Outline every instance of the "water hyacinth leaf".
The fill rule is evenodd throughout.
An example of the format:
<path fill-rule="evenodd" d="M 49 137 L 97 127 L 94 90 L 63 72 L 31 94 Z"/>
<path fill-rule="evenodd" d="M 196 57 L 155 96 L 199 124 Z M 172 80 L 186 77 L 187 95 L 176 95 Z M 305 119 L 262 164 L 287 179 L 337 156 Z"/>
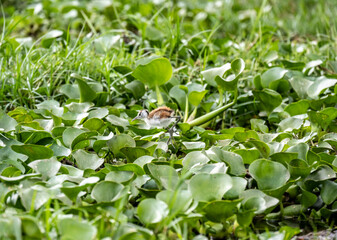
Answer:
<path fill-rule="evenodd" d="M 114 35 L 114 33 L 109 33 L 109 32 L 107 33 L 102 35 L 95 39 L 94 39 L 93 43 L 96 50 L 97 51 L 100 53 L 105 53 L 111 49 L 117 44 L 121 37 L 120 35 Z"/>
<path fill-rule="evenodd" d="M 43 229 L 38 221 L 38 219 L 32 216 L 28 215 L 25 215 L 20 217 L 22 222 L 23 232 L 30 237 L 35 238 L 43 238 Z"/>
<path fill-rule="evenodd" d="M 322 199 L 325 204 L 330 204 L 336 200 L 337 198 L 337 183 L 334 182 L 329 180 L 326 180 L 323 182 L 321 194 Z"/>
<path fill-rule="evenodd" d="M 244 165 L 245 164 L 251 164 L 254 160 L 258 159 L 260 155 L 260 151 L 256 149 L 238 149 L 233 152 L 237 154 L 238 154 L 242 157 Z"/>
<path fill-rule="evenodd" d="M 108 181 L 101 181 L 95 185 L 91 193 L 92 198 L 96 200 L 98 203 L 105 202 L 113 202 L 117 200 L 121 197 L 122 197 L 122 190 L 125 188 L 122 184 L 114 182 Z"/>
<path fill-rule="evenodd" d="M 4 131 L 7 132 L 15 130 L 15 128 L 18 124 L 16 120 L 7 115 L 4 111 L 0 109 L 0 131 Z"/>
<path fill-rule="evenodd" d="M 147 224 L 152 224 L 160 222 L 168 215 L 169 211 L 169 209 L 166 203 L 160 200 L 148 198 L 141 201 L 137 208 L 137 213 L 139 218 L 142 223 Z"/>
<path fill-rule="evenodd" d="M 12 145 L 11 147 L 15 152 L 23 154 L 29 157 L 29 159 L 33 160 L 44 159 L 48 159 L 52 157 L 54 153 L 53 152 L 50 148 L 44 146 L 38 145 L 28 144 L 24 144 L 26 145 Z"/>
<path fill-rule="evenodd" d="M 167 58 L 163 58 L 158 58 L 152 59 L 148 62 L 144 63 L 140 63 L 133 72 L 132 75 L 143 83 L 147 85 L 151 88 L 153 87 L 162 85 L 166 83 L 172 76 L 173 70 L 170 62 Z"/>
<path fill-rule="evenodd" d="M 322 129 L 326 131 L 329 125 L 333 120 L 337 118 L 337 109 L 333 107 L 328 107 L 318 112 L 314 111 L 309 111 L 308 114 L 310 122 L 321 127 Z"/>
<path fill-rule="evenodd" d="M 238 204 L 243 200 L 239 199 L 235 199 L 237 200 L 220 200 L 211 202 L 204 206 L 203 210 L 205 211 L 206 215 L 205 215 L 208 220 L 215 222 L 221 222 L 234 215 L 238 210 Z"/>
<path fill-rule="evenodd" d="M 76 161 L 76 163 L 79 169 L 85 170 L 86 169 L 91 169 L 95 170 L 101 166 L 103 164 L 104 160 L 104 159 L 98 157 L 97 154 L 93 153 L 88 153 L 82 149 L 78 149 L 80 150 L 77 150 L 72 154 Z"/>
<path fill-rule="evenodd" d="M 253 162 L 249 167 L 249 171 L 251 175 L 257 182 L 259 189 L 264 190 L 269 190 L 278 188 L 283 186 L 287 182 L 290 177 L 289 171 L 288 171 L 286 167 L 279 163 L 264 159 L 260 159 Z"/>
<path fill-rule="evenodd" d="M 62 134 L 63 143 L 64 143 L 66 147 L 71 147 L 71 145 L 74 139 L 81 134 L 85 132 L 85 131 L 78 128 L 68 128 L 64 130 Z"/>
<path fill-rule="evenodd" d="M 240 194 L 244 191 L 247 185 L 247 180 L 241 177 L 232 177 L 232 184 L 233 184 L 231 188 L 225 193 L 224 198 L 227 199 L 234 199 L 239 198 Z"/>
<path fill-rule="evenodd" d="M 59 91 L 63 94 L 67 96 L 70 99 L 79 99 L 80 97 L 80 93 L 79 86 L 76 84 L 65 84 L 61 86 Z"/>
<path fill-rule="evenodd" d="M 209 91 L 205 90 L 200 92 L 196 91 L 193 91 L 189 93 L 188 98 L 189 102 L 194 106 L 197 107 L 201 102 L 205 95 L 205 94 Z"/>
<path fill-rule="evenodd" d="M 201 73 L 205 79 L 208 84 L 214 87 L 217 87 L 217 84 L 215 80 L 216 76 L 218 76 L 222 77 L 225 73 L 227 71 L 232 68 L 230 63 L 226 63 L 226 64 L 220 67 L 208 69 L 204 71 L 201 72 Z"/>
<path fill-rule="evenodd" d="M 60 103 L 54 100 L 47 100 L 35 106 L 39 109 L 43 109 L 47 110 L 51 113 L 56 116 L 61 117 L 64 111 L 64 108 L 62 107 L 60 107 Z"/>
<path fill-rule="evenodd" d="M 299 115 L 302 114 L 307 113 L 307 111 L 310 105 L 308 100 L 304 99 L 299 101 L 291 103 L 285 107 L 284 111 L 288 112 L 290 115 L 291 116 Z"/>
<path fill-rule="evenodd" d="M 123 118 L 111 114 L 106 117 L 107 121 L 111 123 L 114 126 L 119 126 L 124 128 L 125 129 L 128 125 L 129 127 L 129 121 Z"/>
<path fill-rule="evenodd" d="M 110 181 L 120 183 L 128 182 L 129 181 L 134 177 L 134 173 L 130 171 L 112 171 L 108 173 L 105 178 L 105 181 Z"/>
<path fill-rule="evenodd" d="M 106 108 L 97 108 L 99 109 L 92 110 L 89 112 L 88 119 L 95 118 L 99 119 L 103 119 L 105 117 L 109 114 L 109 110 Z"/>
<path fill-rule="evenodd" d="M 126 163 L 128 164 L 121 165 L 117 165 L 105 164 L 105 167 L 110 171 L 129 171 L 133 172 L 138 175 L 142 175 L 146 173 L 144 171 L 142 167 L 134 163 Z M 140 157 L 139 160 L 142 158 L 145 159 L 148 157 L 150 163 L 153 158 L 149 156 L 142 156 L 144 157 Z M 134 161 L 137 162 L 137 161 L 138 160 Z M 146 162 L 148 162 L 147 160 Z"/>
<path fill-rule="evenodd" d="M 300 200 L 301 205 L 303 205 L 303 207 L 307 208 L 315 204 L 317 200 L 317 196 L 313 193 L 305 190 L 303 188 L 302 190 L 302 194 Z"/>
<path fill-rule="evenodd" d="M 134 139 L 129 135 L 125 134 L 121 134 L 115 136 L 107 142 L 109 148 L 115 156 L 119 156 L 120 152 L 121 149 L 125 147 L 136 147 L 136 143 Z"/>
<path fill-rule="evenodd" d="M 184 213 L 190 206 L 192 202 L 192 197 L 191 193 L 187 190 L 184 190 L 180 189 L 175 191 L 169 190 L 164 190 L 160 192 L 156 195 L 156 199 L 160 200 L 164 202 L 169 206 L 170 212 L 171 214 L 175 214 L 180 212 Z"/>
<path fill-rule="evenodd" d="M 286 151 L 288 153 L 297 153 L 297 158 L 300 159 L 304 160 L 305 162 L 307 159 L 307 155 L 309 150 L 309 146 L 307 144 L 303 143 L 300 143 L 296 145 L 288 148 Z"/>
<path fill-rule="evenodd" d="M 156 181 L 158 185 L 163 187 L 166 189 L 170 190 L 174 190 L 177 185 L 179 181 L 179 177 L 176 171 L 173 167 L 165 165 L 156 165 L 152 163 L 148 163 L 147 166 L 152 176 Z"/>
<path fill-rule="evenodd" d="M 305 180 L 309 180 L 317 182 L 335 178 L 336 176 L 336 172 L 328 166 L 326 165 L 322 165 L 320 166 L 308 176 L 307 177 Z"/>
<path fill-rule="evenodd" d="M 52 149 L 54 153 L 54 156 L 58 157 L 63 156 L 67 157 L 68 156 L 71 154 L 71 150 L 70 149 L 63 146 L 61 146 L 56 143 L 55 143 L 50 146 L 51 151 Z"/>
<path fill-rule="evenodd" d="M 79 113 L 77 114 L 83 113 L 87 113 L 92 106 L 94 106 L 94 104 L 89 102 L 83 102 L 79 103 L 75 102 L 71 102 L 71 103 L 65 105 L 65 106 L 70 112 L 75 113 Z"/>
<path fill-rule="evenodd" d="M 269 209 L 273 208 L 275 206 L 279 203 L 279 200 L 276 198 L 269 196 L 263 192 L 257 189 L 248 189 L 250 190 L 245 190 L 244 192 L 240 194 L 240 198 L 243 198 L 242 202 L 243 206 L 248 200 L 250 201 L 252 201 L 245 206 L 247 207 L 251 206 L 252 207 L 255 205 L 254 202 L 261 203 L 263 204 L 258 204 L 259 208 L 259 210 L 255 210 L 256 215 L 257 214 L 260 214 L 264 212 Z M 254 200 L 255 198 L 259 198 L 256 200 Z M 250 200 L 252 198 L 254 199 L 252 200 Z M 263 200 L 260 199 L 262 198 Z"/>
<path fill-rule="evenodd" d="M 19 194 L 21 201 L 22 204 L 26 210 L 27 211 L 31 210 L 31 209 L 33 205 L 33 209 L 36 210 L 43 206 L 49 199 L 50 197 L 49 193 L 45 191 L 37 190 L 30 188 L 24 188 L 26 189 L 21 189 L 19 192 Z"/>
<path fill-rule="evenodd" d="M 294 130 L 295 129 L 299 129 L 302 125 L 304 121 L 305 120 L 298 118 L 294 117 L 290 117 L 283 120 L 279 123 L 279 126 L 277 130 L 279 132 L 290 132 Z"/>
<path fill-rule="evenodd" d="M 234 135 L 234 139 L 240 142 L 244 142 L 251 138 L 259 140 L 260 139 L 259 136 L 256 131 L 250 130 L 243 132 L 236 132 Z"/>
<path fill-rule="evenodd" d="M 209 160 L 207 156 L 206 156 L 200 151 L 194 151 L 187 154 L 182 161 L 183 169 L 186 171 L 192 168 L 193 166 L 198 165 L 203 165 L 210 161 Z"/>
<path fill-rule="evenodd" d="M 143 95 L 144 97 L 145 91 L 145 87 L 143 83 L 137 80 L 135 80 L 125 85 L 125 88 L 129 90 L 133 95 L 135 99 L 140 99 Z"/>
<path fill-rule="evenodd" d="M 119 65 L 121 66 L 114 66 L 113 69 L 117 72 L 121 74 L 126 77 L 129 81 L 131 81 L 135 79 L 133 75 L 132 77 L 132 70 L 130 67 L 126 66 L 123 66 Z"/>
<path fill-rule="evenodd" d="M 298 177 L 303 177 L 303 178 L 309 175 L 311 170 L 311 166 L 310 168 L 306 161 L 299 159 L 294 159 L 289 162 L 289 165 L 288 169 L 292 177 L 292 178 L 296 179 Z"/>
<path fill-rule="evenodd" d="M 313 83 L 313 81 L 311 81 L 303 77 L 299 76 L 295 76 L 291 78 L 290 77 L 289 81 L 292 87 L 300 98 L 303 99 L 307 98 L 308 96 L 308 92 L 307 94 L 308 89 Z"/>
<path fill-rule="evenodd" d="M 10 139 L 6 141 L 5 139 L 1 140 L 6 144 L 6 146 L 2 148 L 0 148 L 0 161 L 8 160 L 15 160 L 19 159 L 22 161 L 26 161 L 28 158 L 28 156 L 23 154 L 18 153 L 11 148 L 12 145 L 16 145 L 23 144 L 13 139 Z"/>
<path fill-rule="evenodd" d="M 35 144 L 37 143 L 41 140 L 47 140 L 47 138 L 52 138 L 52 136 L 49 132 L 38 130 L 34 130 L 36 131 L 22 131 L 18 136 L 18 141 L 19 139 L 21 143 L 22 142 L 31 144 Z"/>
<path fill-rule="evenodd" d="M 220 173 L 214 174 L 201 173 L 193 176 L 190 180 L 188 185 L 189 189 L 192 194 L 193 198 L 197 201 L 202 201 L 207 202 L 216 200 L 220 200 L 223 196 L 232 186 L 232 180 L 229 175 Z"/>
<path fill-rule="evenodd" d="M 323 76 L 318 78 L 308 87 L 307 92 L 308 96 L 313 99 L 318 99 L 320 93 L 325 89 L 329 88 L 333 86 L 337 83 L 337 79 L 327 79 L 327 78 Z"/>
<path fill-rule="evenodd" d="M 222 162 L 224 162 L 229 165 L 230 168 L 229 171 L 230 174 L 238 176 L 243 176 L 246 172 L 246 170 L 244 166 L 242 157 L 239 155 L 235 153 L 227 151 L 225 151 L 217 147 L 210 148 L 216 155 L 218 159 Z"/>
<path fill-rule="evenodd" d="M 120 152 L 124 154 L 126 156 L 128 164 L 133 162 L 138 158 L 142 156 L 149 155 L 151 155 L 148 149 L 147 149 L 140 147 L 124 147 L 120 149 Z"/>
<path fill-rule="evenodd" d="M 78 83 L 80 94 L 80 103 L 87 102 L 92 102 L 96 97 L 96 93 L 84 80 L 83 81 L 81 76 L 77 76 L 77 74 L 71 74 L 72 77 L 76 78 L 77 83 Z"/>
<path fill-rule="evenodd" d="M 30 163 L 27 165 L 29 166 L 37 172 L 41 174 L 43 179 L 46 179 L 56 175 L 58 172 L 61 166 L 61 162 L 57 161 L 56 157 L 53 157 L 49 159 L 37 160 Z"/>
<path fill-rule="evenodd" d="M 63 217 L 58 220 L 57 225 L 59 230 L 62 237 L 62 239 L 75 240 L 79 239 L 84 240 L 94 240 L 97 234 L 97 230 L 95 226 L 94 226 L 90 223 L 85 221 L 81 221 L 77 218 Z"/>
<path fill-rule="evenodd" d="M 251 119 L 250 121 L 252 130 L 261 131 L 259 132 L 268 133 L 269 131 L 268 126 L 265 125 L 265 121 L 261 119 Z"/>
<path fill-rule="evenodd" d="M 15 216 L 9 216 L 5 217 L 1 217 L 0 220 L 0 237 L 3 239 L 14 239 L 21 240 L 22 238 L 22 222 L 21 222 L 19 217 Z"/>
<path fill-rule="evenodd" d="M 253 91 L 254 96 L 259 100 L 262 107 L 264 109 L 268 112 L 270 112 L 280 105 L 282 102 L 282 96 L 277 92 L 271 89 L 266 88 L 260 91 Z"/>
<path fill-rule="evenodd" d="M 260 152 L 261 154 L 264 158 L 268 158 L 270 153 L 270 147 L 265 143 L 259 140 L 253 139 L 249 139 L 248 143 L 249 142 L 252 143 Z"/>
<path fill-rule="evenodd" d="M 186 103 L 186 92 L 183 90 L 177 85 L 176 85 L 172 87 L 169 92 L 169 96 L 177 101 L 178 105 L 179 105 L 180 109 L 185 109 Z"/>
<path fill-rule="evenodd" d="M 76 137 L 72 142 L 71 145 L 71 149 L 74 149 L 72 150 L 87 148 L 85 147 L 89 146 L 90 142 L 89 140 L 93 140 L 94 139 L 93 137 L 98 135 L 97 132 L 83 132 L 77 136 Z"/>
<path fill-rule="evenodd" d="M 274 81 L 276 81 L 283 78 L 284 76 L 288 71 L 288 70 L 279 67 L 276 67 L 269 69 L 261 75 L 261 83 L 264 88 L 270 88 L 270 84 Z"/>
<path fill-rule="evenodd" d="M 79 184 L 62 187 L 60 189 L 68 198 L 74 202 L 76 201 L 78 194 L 86 189 L 96 183 L 100 180 L 98 177 L 90 177 L 85 179 L 81 182 Z M 82 172 L 81 176 L 83 174 Z"/>
<path fill-rule="evenodd" d="M 88 129 L 92 131 L 100 131 L 105 125 L 104 121 L 102 119 L 96 118 L 91 118 L 89 119 L 83 123 L 83 127 Z"/>

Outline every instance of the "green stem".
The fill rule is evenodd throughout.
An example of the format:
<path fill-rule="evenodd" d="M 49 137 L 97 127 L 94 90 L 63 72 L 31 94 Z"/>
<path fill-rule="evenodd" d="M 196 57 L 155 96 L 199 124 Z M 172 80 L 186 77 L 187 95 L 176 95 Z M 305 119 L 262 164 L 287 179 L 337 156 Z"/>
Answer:
<path fill-rule="evenodd" d="M 223 105 L 223 95 L 224 93 L 222 89 L 220 87 L 219 90 L 219 106 L 218 107 L 224 106 Z"/>
<path fill-rule="evenodd" d="M 183 122 L 186 123 L 188 119 L 188 117 L 189 113 L 188 115 L 189 110 L 189 106 L 188 97 L 186 94 L 186 98 L 185 109 L 184 118 Z"/>
<path fill-rule="evenodd" d="M 199 107 L 195 107 L 188 119 L 187 122 L 189 122 L 193 121 L 194 117 L 195 118 L 197 112 L 197 108 Z"/>
<path fill-rule="evenodd" d="M 226 110 L 227 109 L 235 104 L 237 100 L 237 96 L 238 94 L 236 90 L 234 93 L 234 97 L 233 102 L 232 102 L 217 109 L 192 121 L 188 123 L 191 127 L 200 125 L 209 121 Z"/>
<path fill-rule="evenodd" d="M 155 87 L 157 98 L 157 102 L 159 106 L 160 106 L 164 105 L 164 101 L 162 96 L 158 85 L 155 86 Z"/>

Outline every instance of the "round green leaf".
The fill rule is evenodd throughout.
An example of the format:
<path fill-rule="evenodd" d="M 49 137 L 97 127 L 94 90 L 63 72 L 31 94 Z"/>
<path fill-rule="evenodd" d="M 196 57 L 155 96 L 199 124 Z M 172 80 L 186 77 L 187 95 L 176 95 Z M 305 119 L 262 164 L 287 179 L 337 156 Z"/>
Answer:
<path fill-rule="evenodd" d="M 238 205 L 241 201 L 241 199 L 237 199 L 232 201 L 228 200 L 214 201 L 207 204 L 203 209 L 204 210 L 206 215 L 205 215 L 210 221 L 217 222 L 222 222 L 228 218 L 234 215 L 238 210 Z"/>
<path fill-rule="evenodd" d="M 132 82 L 125 85 L 125 88 L 130 91 L 133 95 L 135 99 L 140 99 L 143 95 L 144 97 L 145 91 L 145 87 L 143 83 L 137 80 L 132 81 Z"/>
<path fill-rule="evenodd" d="M 94 187 L 91 194 L 92 198 L 96 200 L 98 203 L 103 202 L 113 202 L 117 200 L 121 197 L 123 192 L 122 191 L 124 187 L 122 184 L 114 182 L 108 181 L 102 181 L 98 183 L 94 186 Z"/>
<path fill-rule="evenodd" d="M 334 182 L 329 180 L 325 180 L 323 183 L 322 188 L 321 195 L 323 202 L 327 204 L 331 204 L 333 202 L 337 199 L 337 183 Z"/>
<path fill-rule="evenodd" d="M 8 116 L 5 112 L 0 109 L 0 130 L 1 132 L 3 128 L 3 131 L 8 132 L 14 130 L 17 125 L 17 121 L 14 119 Z"/>
<path fill-rule="evenodd" d="M 129 135 L 125 134 L 119 134 L 121 135 L 116 135 L 111 139 L 107 142 L 109 148 L 113 153 L 115 156 L 119 156 L 120 150 L 121 149 L 125 147 L 136 147 L 136 143 L 134 139 Z"/>
<path fill-rule="evenodd" d="M 76 151 L 72 154 L 76 161 L 76 163 L 79 169 L 85 170 L 86 169 L 91 169 L 95 170 L 101 166 L 103 164 L 104 160 L 104 159 L 98 157 L 97 154 L 93 153 L 88 153 L 85 151 L 81 149 Z"/>
<path fill-rule="evenodd" d="M 56 175 L 58 172 L 61 166 L 61 163 L 55 159 L 57 158 L 55 157 L 54 157 L 50 159 L 38 160 L 34 161 L 28 164 L 31 168 L 32 168 L 37 172 L 41 174 L 44 179 L 49 178 Z"/>
<path fill-rule="evenodd" d="M 252 176 L 257 182 L 259 189 L 263 190 L 274 189 L 278 188 L 282 186 L 287 182 L 290 177 L 290 175 L 288 171 L 282 164 L 277 162 L 273 162 L 269 160 L 264 159 L 260 159 L 253 162 L 249 167 L 249 171 Z"/>
<path fill-rule="evenodd" d="M 154 199 L 149 199 L 151 198 L 141 201 L 137 208 L 138 218 L 139 216 L 140 221 L 144 223 L 145 224 L 152 224 L 157 223 L 161 221 L 168 215 L 169 211 L 168 207 L 166 203 L 160 200 Z"/>
<path fill-rule="evenodd" d="M 43 159 L 48 159 L 52 157 L 54 153 L 53 152 L 50 148 L 44 146 L 38 145 L 28 144 L 24 144 L 26 145 L 12 145 L 11 147 L 15 152 L 23 154 L 27 156 L 32 160 Z"/>
<path fill-rule="evenodd" d="M 86 240 L 91 240 L 95 239 L 97 232 L 97 231 L 96 227 L 91 224 L 91 223 L 83 221 L 81 221 L 77 218 L 63 218 L 58 221 L 58 228 L 62 237 L 62 239 L 73 240 L 79 240 L 77 239 Z"/>
<path fill-rule="evenodd" d="M 298 159 L 294 159 L 289 162 L 289 166 L 288 168 L 291 175 L 293 179 L 296 179 L 298 177 L 305 177 L 309 175 L 311 170 L 311 168 L 304 160 Z"/>
<path fill-rule="evenodd" d="M 207 92 L 209 91 L 207 90 L 205 90 L 200 92 L 196 91 L 193 91 L 189 93 L 188 98 L 189 102 L 194 106 L 196 107 L 199 106 L 199 105 Z"/>
<path fill-rule="evenodd" d="M 184 171 L 186 171 L 190 169 L 195 165 L 197 164 L 199 165 L 203 165 L 210 161 L 209 160 L 207 156 L 206 156 L 200 151 L 195 151 L 188 153 L 184 158 L 182 162 Z"/>
<path fill-rule="evenodd" d="M 166 203 L 169 207 L 171 214 L 175 214 L 180 212 L 184 213 L 190 206 L 192 202 L 192 197 L 191 193 L 187 190 L 183 190 L 179 189 L 180 190 L 173 190 L 175 191 L 169 190 L 165 190 L 161 191 L 156 195 L 156 199 L 160 200 Z"/>
<path fill-rule="evenodd" d="M 214 87 L 217 87 L 217 83 L 215 81 L 216 76 L 218 76 L 222 77 L 225 73 L 227 71 L 232 68 L 230 63 L 226 63 L 226 64 L 220 67 L 208 69 L 204 71 L 201 72 L 201 73 L 205 79 L 208 84 Z"/>
<path fill-rule="evenodd" d="M 162 85 L 166 83 L 172 76 L 173 70 L 170 61 L 166 58 L 156 58 L 144 64 L 139 64 L 133 72 L 132 75 L 139 80 L 145 84 L 152 88 L 153 87 Z"/>
<path fill-rule="evenodd" d="M 232 186 L 232 180 L 230 176 L 226 174 L 220 173 L 212 174 L 203 173 L 192 176 L 188 185 L 193 197 L 197 201 L 204 201 L 206 202 L 216 200 L 220 200 L 223 196 Z"/>
<path fill-rule="evenodd" d="M 263 87 L 266 88 L 270 88 L 270 84 L 274 81 L 281 79 L 288 71 L 288 70 L 279 67 L 275 67 L 270 69 L 269 69 L 261 75 L 261 82 Z"/>
<path fill-rule="evenodd" d="M 308 96 L 313 99 L 318 99 L 319 94 L 325 89 L 333 86 L 337 83 L 337 79 L 327 79 L 327 78 L 323 76 L 318 78 L 314 81 L 314 83 L 309 86 L 307 92 Z"/>

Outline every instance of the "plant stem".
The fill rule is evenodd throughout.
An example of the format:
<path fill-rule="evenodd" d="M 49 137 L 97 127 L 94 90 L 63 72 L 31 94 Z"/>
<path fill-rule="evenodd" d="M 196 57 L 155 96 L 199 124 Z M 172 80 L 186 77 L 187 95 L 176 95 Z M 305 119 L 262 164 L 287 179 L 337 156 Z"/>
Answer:
<path fill-rule="evenodd" d="M 209 121 L 226 110 L 227 109 L 235 104 L 237 100 L 237 96 L 238 94 L 236 90 L 234 93 L 234 98 L 232 102 L 217 109 L 192 121 L 188 123 L 191 127 L 200 125 Z"/>
<path fill-rule="evenodd" d="M 157 102 L 159 106 L 160 106 L 164 105 L 164 101 L 162 96 L 158 85 L 155 86 L 155 87 L 157 98 Z"/>
<path fill-rule="evenodd" d="M 186 94 L 186 100 L 185 109 L 184 118 L 183 122 L 186 123 L 188 119 L 189 107 L 188 97 Z"/>

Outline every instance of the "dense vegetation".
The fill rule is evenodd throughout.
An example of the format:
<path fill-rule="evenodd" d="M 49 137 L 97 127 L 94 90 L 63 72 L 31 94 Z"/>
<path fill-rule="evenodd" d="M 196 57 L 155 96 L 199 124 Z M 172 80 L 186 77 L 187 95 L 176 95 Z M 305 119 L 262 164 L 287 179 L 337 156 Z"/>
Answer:
<path fill-rule="evenodd" d="M 0 79 L 0 239 L 206 239 L 211 238 L 274 239 L 289 239 L 296 235 L 335 227 L 337 207 L 337 121 L 337 6 L 334 0 L 289 0 L 233 1 L 99 0 L 85 1 L 36 0 L 16 1 L 1 1 Z M 169 136 L 166 129 L 149 128 L 141 122 L 132 120 L 142 108 L 152 110 L 161 105 L 171 107 L 181 119 L 172 145 L 165 144 Z"/>

